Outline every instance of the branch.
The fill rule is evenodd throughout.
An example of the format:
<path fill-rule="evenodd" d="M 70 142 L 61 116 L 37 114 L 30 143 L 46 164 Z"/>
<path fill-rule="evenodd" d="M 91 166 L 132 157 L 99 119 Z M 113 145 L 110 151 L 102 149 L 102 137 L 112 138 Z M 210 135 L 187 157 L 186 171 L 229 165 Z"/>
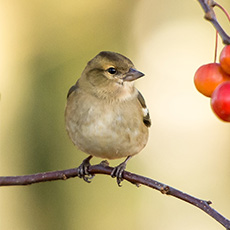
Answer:
<path fill-rule="evenodd" d="M 217 4 L 212 0 L 198 0 L 205 13 L 205 14 L 204 18 L 212 23 L 212 24 L 218 32 L 220 36 L 221 37 L 224 44 L 229 45 L 230 43 L 230 38 L 221 26 L 218 21 L 216 17 L 215 13 L 213 9 Z"/>
<path fill-rule="evenodd" d="M 223 216 L 210 206 L 212 202 L 208 201 L 199 199 L 192 196 L 188 194 L 182 192 L 174 188 L 164 184 L 152 179 L 139 175 L 130 172 L 124 171 L 123 176 L 124 179 L 132 183 L 137 185 L 141 184 L 157 190 L 163 194 L 170 195 L 191 204 L 200 209 L 206 213 L 217 221 L 221 224 L 227 229 L 230 230 L 230 220 L 229 220 Z M 60 180 L 66 180 L 70 178 L 77 177 L 78 172 L 76 167 L 72 169 L 69 169 L 60 171 L 56 171 L 40 173 L 31 175 L 20 176 L 8 177 L 0 177 L 0 186 L 24 185 L 28 185 L 36 183 L 49 181 Z M 113 168 L 101 163 L 101 164 L 90 166 L 88 170 L 89 174 L 101 174 L 110 175 L 113 169 Z"/>

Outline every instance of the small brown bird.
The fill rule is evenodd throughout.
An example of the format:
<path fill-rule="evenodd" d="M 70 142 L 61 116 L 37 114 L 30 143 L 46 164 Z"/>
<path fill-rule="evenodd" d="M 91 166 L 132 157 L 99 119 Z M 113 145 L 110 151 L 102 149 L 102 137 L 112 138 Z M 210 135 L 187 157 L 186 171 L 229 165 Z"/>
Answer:
<path fill-rule="evenodd" d="M 87 170 L 90 165 L 90 160 L 93 156 L 105 159 L 114 159 L 126 157 L 125 161 L 112 170 L 111 176 L 117 178 L 117 182 L 119 186 L 122 180 L 122 174 L 126 167 L 127 161 L 134 155 L 140 152 L 146 145 L 148 138 L 148 129 L 151 125 L 150 116 L 143 97 L 139 91 L 134 86 L 134 81 L 145 75 L 137 70 L 136 70 L 132 62 L 126 57 L 118 53 L 102 51 L 88 63 L 81 76 L 78 80 L 75 85 L 70 88 L 67 97 L 67 103 L 65 113 L 66 128 L 69 136 L 74 144 L 82 151 L 90 155 L 88 158 L 86 158 L 78 168 L 78 176 L 89 182 L 91 178 Z"/>

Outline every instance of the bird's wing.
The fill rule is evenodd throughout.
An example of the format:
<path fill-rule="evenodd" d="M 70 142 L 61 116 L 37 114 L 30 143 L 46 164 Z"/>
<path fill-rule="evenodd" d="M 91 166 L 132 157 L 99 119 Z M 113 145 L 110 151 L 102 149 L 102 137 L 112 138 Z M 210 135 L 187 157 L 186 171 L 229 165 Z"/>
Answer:
<path fill-rule="evenodd" d="M 76 84 L 71 87 L 68 92 L 67 97 L 68 98 L 69 97 L 71 93 L 78 89 L 78 82 L 77 80 Z"/>
<path fill-rule="evenodd" d="M 149 127 L 151 126 L 151 121 L 148 108 L 147 108 L 144 98 L 140 92 L 138 90 L 138 99 L 142 107 L 143 111 L 143 121 L 146 126 Z"/>

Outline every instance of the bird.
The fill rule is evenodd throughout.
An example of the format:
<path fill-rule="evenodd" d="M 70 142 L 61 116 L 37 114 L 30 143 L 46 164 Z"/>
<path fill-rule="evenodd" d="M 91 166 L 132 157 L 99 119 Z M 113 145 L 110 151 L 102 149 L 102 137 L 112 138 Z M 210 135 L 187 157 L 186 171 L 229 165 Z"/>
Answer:
<path fill-rule="evenodd" d="M 147 144 L 151 122 L 150 115 L 143 96 L 134 86 L 134 82 L 145 75 L 136 69 L 131 60 L 123 55 L 112 51 L 102 51 L 88 62 L 80 77 L 77 81 L 69 90 L 67 96 L 67 101 L 65 111 L 65 123 L 67 132 L 74 145 L 79 149 L 89 155 L 78 168 L 78 176 L 87 182 L 91 182 L 93 175 L 89 174 L 88 169 L 90 166 L 90 161 L 92 157 L 96 157 L 108 160 L 123 158 L 127 158 L 112 170 L 111 176 L 117 178 L 117 183 L 120 187 L 123 179 L 123 173 L 126 168 L 127 163 L 132 157 L 140 152 Z"/>

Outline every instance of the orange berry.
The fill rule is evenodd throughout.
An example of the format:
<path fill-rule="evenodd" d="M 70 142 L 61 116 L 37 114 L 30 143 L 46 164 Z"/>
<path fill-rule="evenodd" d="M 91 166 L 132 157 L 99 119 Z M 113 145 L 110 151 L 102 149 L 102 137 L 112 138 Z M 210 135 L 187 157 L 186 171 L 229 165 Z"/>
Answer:
<path fill-rule="evenodd" d="M 220 59 L 220 64 L 222 68 L 226 73 L 230 74 L 230 45 L 228 45 L 224 47 L 220 55 L 219 61 Z"/>
<path fill-rule="evenodd" d="M 226 74 L 222 69 L 219 63 L 212 63 L 201 66 L 196 72 L 194 78 L 194 82 L 196 87 L 199 92 L 208 97 L 212 97 L 211 96 L 216 87 L 223 82 L 228 81 L 230 81 L 230 75 Z"/>

